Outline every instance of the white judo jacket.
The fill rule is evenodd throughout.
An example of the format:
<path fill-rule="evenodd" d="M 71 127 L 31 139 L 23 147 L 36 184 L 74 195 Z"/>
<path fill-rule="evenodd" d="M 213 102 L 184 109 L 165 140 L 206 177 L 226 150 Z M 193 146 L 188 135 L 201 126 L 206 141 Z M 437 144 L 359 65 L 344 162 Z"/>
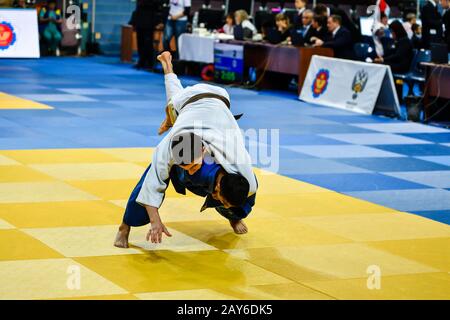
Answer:
<path fill-rule="evenodd" d="M 178 118 L 169 132 L 158 145 L 154 153 L 151 167 L 146 176 L 141 190 L 136 201 L 140 204 L 159 208 L 163 202 L 170 171 L 174 162 L 171 151 L 172 140 L 175 135 L 191 132 L 201 137 L 207 151 L 226 172 L 240 174 L 248 180 L 250 187 L 249 196 L 257 192 L 257 183 L 252 168 L 250 156 L 245 148 L 244 139 L 241 131 L 233 115 L 224 102 L 214 98 L 206 98 L 187 105 L 182 109 L 183 104 L 193 96 L 204 93 L 212 93 L 221 95 L 230 100 L 229 94 L 223 88 L 206 84 L 199 84 L 184 88 L 174 73 L 165 75 L 166 92 L 168 103 L 172 103 L 178 114 Z"/>

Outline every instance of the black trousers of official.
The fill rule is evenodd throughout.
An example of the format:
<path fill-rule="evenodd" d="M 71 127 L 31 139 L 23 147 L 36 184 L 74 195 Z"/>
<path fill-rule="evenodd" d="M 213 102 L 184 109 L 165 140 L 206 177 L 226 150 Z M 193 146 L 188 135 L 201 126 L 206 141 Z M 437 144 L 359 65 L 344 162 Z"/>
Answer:
<path fill-rule="evenodd" d="M 153 27 L 149 28 L 141 28 L 137 27 L 136 30 L 137 38 L 138 54 L 139 56 L 138 67 L 143 68 L 153 68 L 155 59 L 155 53 L 153 41 L 153 37 L 154 29 Z"/>

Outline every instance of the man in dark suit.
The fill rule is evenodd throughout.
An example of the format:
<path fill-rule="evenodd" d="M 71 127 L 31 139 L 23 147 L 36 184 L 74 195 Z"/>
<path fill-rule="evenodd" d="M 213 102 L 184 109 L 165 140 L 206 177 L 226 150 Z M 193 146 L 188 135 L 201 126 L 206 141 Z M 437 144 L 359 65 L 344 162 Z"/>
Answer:
<path fill-rule="evenodd" d="M 323 15 L 329 17 L 333 15 L 337 15 L 341 17 L 342 25 L 344 27 L 351 33 L 352 39 L 354 43 L 359 42 L 361 38 L 361 32 L 355 23 L 351 19 L 345 11 L 336 7 L 330 7 L 330 8 L 323 4 L 317 4 L 314 9 L 314 13 L 319 15 Z"/>
<path fill-rule="evenodd" d="M 293 45 L 299 46 L 303 46 L 308 43 L 309 43 L 314 30 L 313 29 L 312 24 L 313 16 L 313 12 L 308 9 L 303 12 L 302 17 L 302 24 L 300 27 L 296 27 L 292 29 L 291 34 L 291 40 Z"/>
<path fill-rule="evenodd" d="M 353 50 L 353 45 L 354 45 L 350 31 L 342 25 L 342 20 L 340 16 L 336 15 L 333 15 L 328 18 L 327 28 L 328 27 L 329 34 L 328 38 L 324 41 L 320 39 L 315 39 L 314 47 L 323 47 L 332 48 L 334 51 L 334 56 L 337 58 L 347 59 L 351 59 L 354 57 Z"/>
<path fill-rule="evenodd" d="M 442 18 L 439 12 L 437 7 L 437 3 L 433 0 L 428 0 L 425 4 L 421 9 L 422 31 L 422 36 L 423 46 L 427 49 L 429 49 L 431 43 L 442 42 L 443 33 L 442 22 Z"/>
<path fill-rule="evenodd" d="M 306 9 L 307 1 L 308 0 L 295 0 L 295 9 L 297 10 L 297 14 L 295 15 L 293 20 L 294 28 L 295 29 L 299 29 L 303 26 L 302 21 L 303 14 Z"/>
<path fill-rule="evenodd" d="M 450 50 L 450 0 L 441 0 L 441 5 L 444 11 L 443 18 L 443 22 L 445 29 L 444 39 L 447 44 L 449 52 Z"/>
<path fill-rule="evenodd" d="M 158 24 L 161 26 L 163 20 L 162 13 L 162 7 L 163 1 L 159 0 L 137 0 L 136 9 L 133 13 L 130 23 L 136 32 L 137 38 L 137 43 L 139 60 L 135 68 L 142 69 L 152 69 L 154 65 L 155 57 L 153 42 L 155 29 Z"/>

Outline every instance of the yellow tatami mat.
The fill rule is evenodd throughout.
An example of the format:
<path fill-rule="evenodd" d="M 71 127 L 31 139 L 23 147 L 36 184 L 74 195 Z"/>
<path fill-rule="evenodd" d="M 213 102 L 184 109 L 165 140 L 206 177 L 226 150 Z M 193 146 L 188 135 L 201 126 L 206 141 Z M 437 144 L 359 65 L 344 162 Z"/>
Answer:
<path fill-rule="evenodd" d="M 53 109 L 53 108 L 47 105 L 30 100 L 21 98 L 1 92 L 0 93 L 0 109 Z"/>
<path fill-rule="evenodd" d="M 158 245 L 145 242 L 146 227 L 132 229 L 130 249 L 117 249 L 112 244 L 128 197 L 151 158 L 152 150 L 144 148 L 123 149 L 85 149 L 0 151 L 0 299 L 450 299 L 450 226 L 347 196 L 303 182 L 255 169 L 260 186 L 254 210 L 247 219 L 249 233 L 241 236 L 235 235 L 226 221 L 212 209 L 199 213 L 203 200 L 191 194 L 180 196 L 170 187 L 164 204 L 160 211 L 163 220 L 173 235 Z M 0 93 L 0 100 L 8 98 Z"/>

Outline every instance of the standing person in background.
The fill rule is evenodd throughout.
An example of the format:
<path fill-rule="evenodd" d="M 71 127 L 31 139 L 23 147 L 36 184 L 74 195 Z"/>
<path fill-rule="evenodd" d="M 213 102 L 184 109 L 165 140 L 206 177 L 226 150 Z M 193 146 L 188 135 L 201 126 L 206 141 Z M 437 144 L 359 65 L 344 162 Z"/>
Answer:
<path fill-rule="evenodd" d="M 411 39 L 413 46 L 416 49 L 421 49 L 423 48 L 422 37 L 422 28 L 418 23 L 412 25 L 412 27 L 413 35 Z"/>
<path fill-rule="evenodd" d="M 450 0 L 441 0 L 441 5 L 444 11 L 443 16 L 443 22 L 445 30 L 444 37 L 445 42 L 447 43 L 448 49 L 450 52 Z"/>
<path fill-rule="evenodd" d="M 175 55 L 177 58 L 178 46 L 178 40 L 181 34 L 185 33 L 187 30 L 187 25 L 191 7 L 191 0 L 170 0 L 170 5 L 169 16 L 168 16 L 164 31 L 163 45 L 165 51 L 170 51 L 170 42 L 173 36 L 175 37 L 176 47 L 176 51 Z"/>
<path fill-rule="evenodd" d="M 154 32 L 155 28 L 158 24 L 161 28 L 161 16 L 159 15 L 161 11 L 161 1 L 157 0 L 137 0 L 136 10 L 133 13 L 130 23 L 136 32 L 139 59 L 138 62 L 134 67 L 138 69 L 152 70 L 154 66 L 155 56 L 155 52 L 153 44 Z"/>
<path fill-rule="evenodd" d="M 62 22 L 61 13 L 59 9 L 56 9 L 56 0 L 49 0 L 46 6 L 41 9 L 39 13 L 39 19 L 41 30 L 41 35 L 48 45 L 49 52 L 58 56 L 60 55 L 59 46 L 62 36 L 60 30 L 60 26 Z"/>
<path fill-rule="evenodd" d="M 412 26 L 417 23 L 416 15 L 413 13 L 408 13 L 406 17 L 404 24 L 403 22 L 403 27 L 404 27 L 409 39 L 412 39 L 414 34 L 414 33 L 412 30 Z"/>
<path fill-rule="evenodd" d="M 395 19 L 390 25 L 392 36 L 395 41 L 395 49 L 393 53 L 389 55 L 382 57 L 378 57 L 373 60 L 377 63 L 382 63 L 390 66 L 393 73 L 405 73 L 409 71 L 413 57 L 413 47 L 401 22 Z"/>
<path fill-rule="evenodd" d="M 443 33 L 442 22 L 442 18 L 439 12 L 437 7 L 437 3 L 433 0 L 428 0 L 425 4 L 421 9 L 422 31 L 422 37 L 423 45 L 425 49 L 429 49 L 431 43 L 436 42 L 442 42 Z"/>
<path fill-rule="evenodd" d="M 299 29 L 303 27 L 302 21 L 303 13 L 305 12 L 307 4 L 307 0 L 295 0 L 295 8 L 297 11 L 297 13 L 294 18 L 293 24 L 295 29 Z"/>

